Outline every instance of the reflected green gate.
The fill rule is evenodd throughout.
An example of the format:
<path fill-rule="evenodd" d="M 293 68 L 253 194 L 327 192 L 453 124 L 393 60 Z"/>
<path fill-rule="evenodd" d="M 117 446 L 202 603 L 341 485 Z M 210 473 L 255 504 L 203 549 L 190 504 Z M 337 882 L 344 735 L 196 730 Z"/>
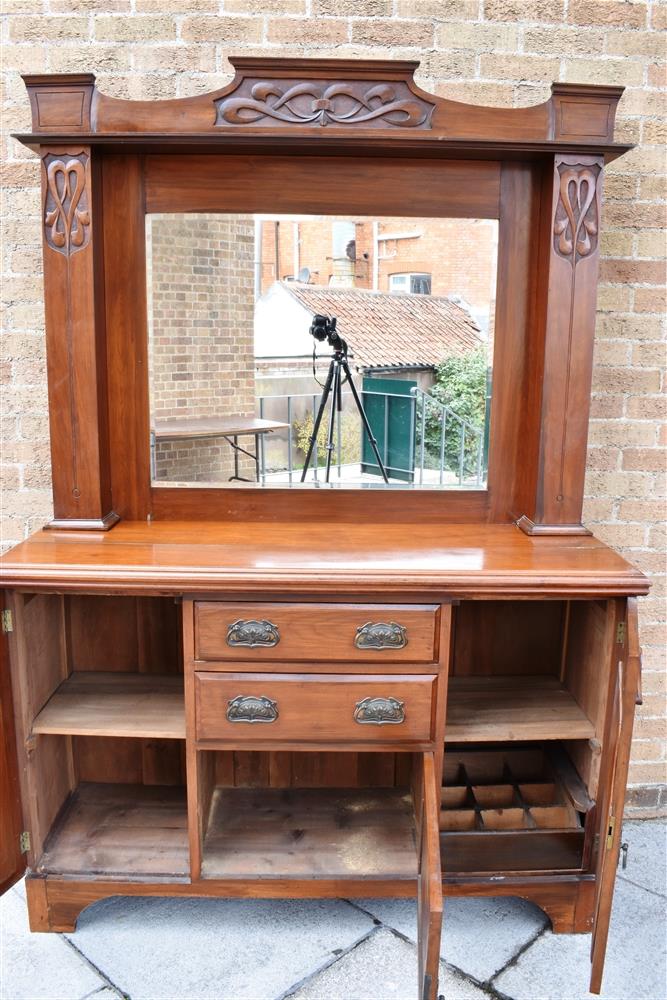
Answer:
<path fill-rule="evenodd" d="M 418 386 L 414 380 L 364 376 L 362 384 L 362 399 L 364 408 L 375 438 L 389 478 L 414 483 L 416 399 L 412 391 Z M 367 436 L 362 427 L 362 473 L 382 477 Z"/>

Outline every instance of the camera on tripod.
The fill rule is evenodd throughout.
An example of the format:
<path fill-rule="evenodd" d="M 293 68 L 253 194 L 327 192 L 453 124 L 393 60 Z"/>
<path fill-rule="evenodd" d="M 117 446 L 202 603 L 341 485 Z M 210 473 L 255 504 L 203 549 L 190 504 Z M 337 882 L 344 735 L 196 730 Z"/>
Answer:
<path fill-rule="evenodd" d="M 372 448 L 381 474 L 385 483 L 388 483 L 387 473 L 362 404 L 352 378 L 347 359 L 348 343 L 336 332 L 337 318 L 316 313 L 313 318 L 309 332 L 317 342 L 327 341 L 334 351 L 321 399 L 301 476 L 301 483 L 305 481 L 316 445 L 318 433 L 330 395 L 331 401 L 327 437 L 325 482 L 329 484 L 334 444 L 335 413 L 342 413 L 342 386 L 347 383 L 360 416 L 364 429 Z M 313 353 L 313 364 L 316 359 Z"/>
<path fill-rule="evenodd" d="M 334 351 L 339 351 L 346 354 L 348 349 L 346 341 L 336 332 L 337 318 L 319 314 L 315 314 L 310 327 L 310 333 L 316 341 L 321 342 L 327 341 Z"/>

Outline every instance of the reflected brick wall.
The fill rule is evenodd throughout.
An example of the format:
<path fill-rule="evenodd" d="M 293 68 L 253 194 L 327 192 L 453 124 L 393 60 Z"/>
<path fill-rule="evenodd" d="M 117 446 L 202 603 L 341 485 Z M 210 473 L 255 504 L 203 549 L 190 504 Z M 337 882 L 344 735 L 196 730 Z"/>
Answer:
<path fill-rule="evenodd" d="M 171 418 L 255 416 L 254 349 L 254 223 L 248 216 L 196 215 L 154 215 L 147 218 L 147 237 L 150 389 L 152 422 Z M 225 439 L 159 442 L 155 450 L 155 478 L 169 481 L 225 481 L 233 472 L 233 454 Z M 241 456 L 240 475 L 254 477 L 253 464 Z M 247 436 L 238 442 L 252 452 L 255 440 Z"/>

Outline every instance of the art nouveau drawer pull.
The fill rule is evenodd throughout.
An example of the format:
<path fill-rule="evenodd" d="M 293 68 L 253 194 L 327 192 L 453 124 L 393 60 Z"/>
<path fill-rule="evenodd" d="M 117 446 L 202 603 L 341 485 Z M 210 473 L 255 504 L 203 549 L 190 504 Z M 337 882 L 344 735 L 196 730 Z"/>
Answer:
<path fill-rule="evenodd" d="M 358 628 L 356 634 L 354 642 L 356 648 L 363 649 L 402 649 L 408 644 L 407 629 L 403 626 L 394 622 L 368 622 Z"/>
<path fill-rule="evenodd" d="M 279 715 L 277 702 L 265 696 L 251 695 L 247 696 L 239 695 L 228 702 L 226 716 L 228 721 L 234 723 L 271 723 L 276 721 Z"/>
<path fill-rule="evenodd" d="M 227 634 L 227 645 L 235 647 L 275 647 L 280 641 L 280 634 L 277 626 L 267 620 L 245 620 L 239 619 L 229 626 Z"/>
<path fill-rule="evenodd" d="M 356 704 L 354 714 L 355 721 L 360 724 L 383 725 L 397 725 L 405 722 L 405 713 L 404 702 L 392 697 L 367 697 Z"/>

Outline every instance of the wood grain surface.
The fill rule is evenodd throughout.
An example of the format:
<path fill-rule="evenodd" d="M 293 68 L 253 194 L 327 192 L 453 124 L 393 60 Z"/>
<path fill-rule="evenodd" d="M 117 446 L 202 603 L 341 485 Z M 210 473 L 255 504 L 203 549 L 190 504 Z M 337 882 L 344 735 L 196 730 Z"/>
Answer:
<path fill-rule="evenodd" d="M 32 728 L 34 734 L 60 734 L 98 736 L 185 739 L 185 717 L 182 679 L 172 676 L 95 672 L 90 671 L 71 675 L 56 691 L 36 718 Z"/>
<path fill-rule="evenodd" d="M 334 661 L 391 663 L 396 662 L 431 662 L 437 657 L 436 644 L 437 606 L 402 605 L 257 603 L 253 602 L 200 602 L 195 602 L 195 658 L 199 660 L 252 661 Z M 246 647 L 230 644 L 227 639 L 229 629 L 236 621 L 269 621 L 277 631 L 280 640 L 273 646 Z M 394 622 L 404 628 L 406 645 L 402 647 L 358 648 L 355 643 L 357 631 L 369 622 L 387 624 Z"/>
<path fill-rule="evenodd" d="M 278 750 L 281 742 L 292 743 L 303 741 L 380 743 L 387 747 L 394 743 L 429 741 L 433 738 L 435 676 L 403 675 L 324 675 L 274 674 L 269 676 L 246 673 L 229 674 L 197 672 L 195 676 L 196 736 L 198 740 L 227 741 L 231 743 L 276 742 Z M 275 702 L 278 716 L 272 723 L 229 722 L 226 715 L 230 700 L 240 696 L 266 697 Z M 360 724 L 354 719 L 355 708 L 361 700 L 368 698 L 395 698 L 404 704 L 404 721 L 398 724 Z"/>
<path fill-rule="evenodd" d="M 647 593 L 649 585 L 645 576 L 595 537 L 531 538 L 512 525 L 375 524 L 370 521 L 340 529 L 336 523 L 273 522 L 121 522 L 107 534 L 40 531 L 0 558 L 0 570 L 3 586 L 89 591 L 114 589 L 121 593 L 237 592 L 246 588 L 263 588 L 286 593 L 356 594 L 364 590 L 379 593 L 429 593 L 454 596 L 606 596 Z"/>
<path fill-rule="evenodd" d="M 412 801 L 406 790 L 394 789 L 363 790 L 299 789 L 215 789 L 203 849 L 202 875 L 207 878 L 241 877 L 246 876 L 310 878 L 384 876 L 415 878 L 418 872 Z"/>

